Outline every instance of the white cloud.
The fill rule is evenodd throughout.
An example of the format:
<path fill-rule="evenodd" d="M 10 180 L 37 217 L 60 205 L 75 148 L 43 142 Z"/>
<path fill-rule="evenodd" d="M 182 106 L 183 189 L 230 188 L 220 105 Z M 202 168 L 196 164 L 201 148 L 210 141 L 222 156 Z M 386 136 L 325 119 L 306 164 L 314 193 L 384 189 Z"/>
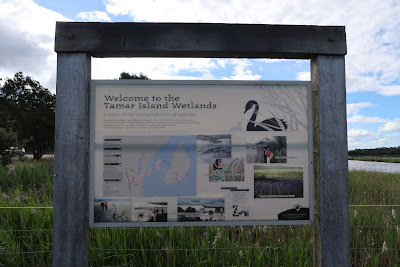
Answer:
<path fill-rule="evenodd" d="M 307 72 L 301 72 L 297 73 L 297 75 L 296 79 L 302 81 L 309 81 L 311 80 L 311 76 L 309 71 L 305 71 Z"/>
<path fill-rule="evenodd" d="M 45 87 L 55 93 L 56 69 L 56 54 L 54 50 L 55 26 L 55 21 L 68 21 L 68 19 L 57 13 L 39 6 L 32 1 L 28 0 L 15 0 L 11 1 L 0 1 L 0 34 L 1 38 L 0 45 L 0 78 L 13 77 L 15 73 L 20 71 L 38 81 Z"/>
<path fill-rule="evenodd" d="M 386 123 L 391 121 L 387 119 L 383 119 L 375 116 L 376 117 L 369 117 L 361 115 L 353 115 L 352 117 L 348 117 L 347 120 L 347 122 L 351 122 L 368 123 Z"/>
<path fill-rule="evenodd" d="M 386 131 L 395 131 L 397 125 L 400 132 L 400 120 L 392 121 L 387 119 L 383 119 L 378 117 L 369 117 L 357 114 L 363 109 L 378 106 L 374 104 L 369 102 L 361 102 L 357 103 L 347 104 L 347 114 L 352 116 L 347 119 L 348 125 L 352 125 L 352 123 L 361 123 L 365 124 L 372 123 L 387 123 L 377 131 L 376 130 L 354 129 L 348 131 L 348 143 L 349 149 L 360 148 L 371 148 L 388 146 L 392 146 L 400 141 L 397 134 L 393 134 L 383 133 Z"/>
<path fill-rule="evenodd" d="M 362 138 L 371 136 L 371 133 L 369 131 L 362 129 L 354 129 L 349 131 L 348 132 L 348 137 L 351 138 Z"/>
<path fill-rule="evenodd" d="M 256 80 L 261 78 L 261 75 L 255 74 L 250 69 L 252 65 L 251 61 L 247 59 L 221 59 L 199 58 L 131 58 L 119 59 L 107 58 L 101 59 L 95 57 L 92 61 L 92 77 L 95 79 L 113 79 L 118 78 L 121 72 L 137 73 L 141 72 L 146 75 L 151 79 L 165 79 L 167 80 L 176 79 L 180 80 L 185 79 L 205 79 L 210 80 L 214 79 L 235 80 Z M 215 77 L 211 72 L 215 70 L 228 67 L 233 66 L 233 71 L 231 76 L 227 77 Z"/>
<path fill-rule="evenodd" d="M 231 59 L 227 62 L 229 62 L 229 64 L 234 65 L 233 75 L 229 77 L 222 77 L 223 80 L 257 80 L 261 79 L 262 76 L 258 74 L 253 74 L 253 71 L 249 69 L 252 65 L 252 63 L 250 60 L 246 59 Z"/>
<path fill-rule="evenodd" d="M 92 58 L 92 75 L 93 79 L 114 79 L 119 77 L 120 73 L 124 71 L 137 74 L 141 72 L 146 75 L 151 79 L 156 79 L 160 80 L 164 79 L 168 80 L 175 79 L 217 79 L 209 72 L 220 67 L 214 60 L 206 58 L 193 59 L 191 58 L 125 58 L 118 59 L 110 58 Z M 183 71 L 186 74 L 182 74 Z"/>
<path fill-rule="evenodd" d="M 377 106 L 372 103 L 368 102 L 361 102 L 359 103 L 347 104 L 347 114 L 352 116 L 347 118 L 347 122 L 354 123 L 354 122 L 361 123 L 385 123 L 390 122 L 390 120 L 377 117 L 377 116 L 373 117 L 369 117 L 357 114 L 362 110 L 360 109 Z"/>
<path fill-rule="evenodd" d="M 377 92 L 382 95 L 389 96 L 396 95 L 400 95 L 400 85 L 392 84 L 382 84 L 378 75 L 372 76 L 350 75 L 346 75 L 347 92 L 362 92 L 360 91 Z M 395 75 L 392 76 L 395 78 Z M 399 70 L 400 72 L 400 67 Z"/>
<path fill-rule="evenodd" d="M 348 131 L 348 145 L 349 149 L 362 148 L 368 148 L 385 147 L 391 146 L 398 141 L 397 136 L 380 132 L 369 131 L 364 129 L 353 129 Z"/>
<path fill-rule="evenodd" d="M 217 63 L 220 67 L 224 68 L 229 61 L 228 59 L 217 59 Z"/>
<path fill-rule="evenodd" d="M 367 143 L 369 143 L 373 140 L 370 140 L 376 138 L 373 133 L 371 133 L 363 129 L 355 129 L 348 131 L 347 136 L 348 134 L 348 145 L 349 149 L 354 148 L 365 148 Z"/>
<path fill-rule="evenodd" d="M 379 130 L 384 132 L 391 131 L 400 131 L 400 119 L 398 119 L 387 123 L 380 129 Z"/>
<path fill-rule="evenodd" d="M 102 21 L 109 22 L 111 21 L 111 19 L 106 12 L 98 11 L 93 11 L 91 12 L 81 12 L 76 15 L 76 17 L 82 19 L 83 21 L 96 22 Z"/>
<path fill-rule="evenodd" d="M 369 102 L 361 102 L 359 103 L 347 104 L 347 114 L 358 114 L 358 112 L 363 108 L 372 107 L 375 105 Z"/>
<path fill-rule="evenodd" d="M 346 58 L 347 88 L 348 92 L 365 91 L 377 92 L 383 95 L 400 95 L 399 77 L 400 69 L 400 21 L 398 17 L 400 10 L 400 2 L 396 0 L 383 1 L 379 0 L 351 1 L 342 0 L 334 1 L 325 0 L 293 1 L 272 0 L 268 1 L 260 0 L 253 0 L 250 6 L 246 1 L 236 0 L 207 1 L 197 0 L 174 0 L 166 1 L 140 0 L 104 0 L 107 12 L 115 15 L 122 14 L 131 16 L 134 21 L 163 22 L 204 22 L 237 23 L 293 24 L 318 25 L 346 25 L 346 31 L 348 50 Z M 300 80 L 306 76 L 300 76 Z"/>

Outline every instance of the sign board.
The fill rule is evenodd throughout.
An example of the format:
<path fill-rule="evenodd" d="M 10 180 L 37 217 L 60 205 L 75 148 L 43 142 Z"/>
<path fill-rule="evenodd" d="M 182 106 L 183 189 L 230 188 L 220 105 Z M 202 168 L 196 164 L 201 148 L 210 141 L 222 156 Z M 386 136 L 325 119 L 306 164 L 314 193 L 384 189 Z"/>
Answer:
<path fill-rule="evenodd" d="M 113 81 L 94 80 L 91 87 L 90 204 L 90 226 L 170 226 L 296 224 L 310 224 L 313 220 L 313 189 L 311 103 L 310 82 L 190 81 L 117 80 Z"/>

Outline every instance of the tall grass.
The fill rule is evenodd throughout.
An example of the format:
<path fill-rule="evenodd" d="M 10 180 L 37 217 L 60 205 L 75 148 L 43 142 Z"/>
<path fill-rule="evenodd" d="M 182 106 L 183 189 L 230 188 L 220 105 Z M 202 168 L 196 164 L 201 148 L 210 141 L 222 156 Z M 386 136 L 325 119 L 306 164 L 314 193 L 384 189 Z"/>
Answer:
<path fill-rule="evenodd" d="M 91 236 L 97 236 L 91 239 L 91 247 L 90 254 L 91 264 L 96 266 L 124 264 L 135 266 L 244 266 L 248 265 L 255 266 L 277 266 L 274 264 L 289 266 L 310 265 L 312 256 L 312 248 L 310 244 L 312 237 L 309 231 L 302 227 L 226 227 L 222 228 L 212 227 L 168 228 L 153 229 L 149 228 L 129 229 L 91 229 Z M 129 250 L 129 248 L 137 248 L 137 250 Z M 155 249 L 148 252 L 148 248 Z M 106 247 L 106 250 L 98 249 Z M 111 250 L 117 248 L 122 250 Z M 273 259 L 281 259 L 276 261 Z"/>
<path fill-rule="evenodd" d="M 244 181 L 245 177 L 244 176 L 245 170 L 244 165 L 244 161 L 241 159 L 234 159 L 237 161 L 233 163 L 231 168 L 225 173 L 222 175 L 225 177 L 223 181 L 227 182 Z M 213 163 L 209 164 L 209 181 L 212 181 L 212 178 L 214 173 L 213 164 L 211 164 Z M 223 159 L 227 162 L 225 166 L 226 167 L 230 164 L 229 160 L 234 160 L 232 159 Z"/>
<path fill-rule="evenodd" d="M 31 208 L 15 209 L 3 208 L 6 207 L 45 207 L 52 206 L 53 186 L 52 188 L 53 170 L 53 161 L 42 161 L 37 163 L 33 163 L 19 164 L 10 168 L 0 166 L 0 208 L 0 240 L 0 253 L 5 253 L 24 252 L 15 254 L 0 254 L 0 266 L 47 266 L 51 264 L 51 257 L 52 237 L 52 209 L 41 208 L 35 209 Z M 34 231 L 18 231 L 20 230 L 36 230 Z M 35 251 L 43 251 L 38 253 Z"/>
<path fill-rule="evenodd" d="M 308 226 L 267 226 L 225 227 L 127 228 L 92 228 L 89 233 L 89 266 L 312 266 L 313 249 L 312 228 Z M 43 208 L 29 209 L 0 209 L 0 266 L 51 266 L 52 232 L 52 218 L 52 210 Z M 351 261 L 353 266 L 400 266 L 400 237 L 400 210 L 396 207 L 351 207 L 349 208 L 351 232 Z M 52 162 L 30 162 L 15 166 L 11 172 L 8 168 L 0 167 L 0 206 L 5 207 L 17 206 L 34 207 L 52 206 L 52 181 L 53 177 Z M 350 204 L 376 204 L 383 205 L 398 204 L 400 199 L 400 174 L 394 174 L 351 171 L 349 177 Z M 34 230 L 32 231 L 15 231 L 17 230 Z"/>
<path fill-rule="evenodd" d="M 351 247 L 355 249 L 351 250 L 352 264 L 360 266 L 400 266 L 400 228 L 399 207 L 391 206 L 364 206 L 362 207 L 350 207 Z M 400 174 L 395 174 L 375 172 L 357 171 L 351 171 L 349 177 L 350 205 L 400 205 Z M 370 248 L 368 249 L 359 249 L 361 248 Z"/>

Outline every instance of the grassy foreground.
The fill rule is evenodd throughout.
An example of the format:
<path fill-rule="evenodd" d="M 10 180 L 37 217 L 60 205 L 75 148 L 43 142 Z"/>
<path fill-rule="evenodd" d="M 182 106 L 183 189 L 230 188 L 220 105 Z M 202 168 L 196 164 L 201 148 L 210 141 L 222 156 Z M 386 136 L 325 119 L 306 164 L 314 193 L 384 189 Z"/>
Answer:
<path fill-rule="evenodd" d="M 313 245 L 312 238 L 312 226 L 256 226 L 254 227 L 204 227 L 170 228 L 100 228 L 90 229 L 89 266 L 241 266 L 312 266 Z M 0 209 L 0 266 L 51 266 L 52 232 L 52 209 L 41 208 L 37 209 Z M 353 266 L 400 266 L 400 221 L 397 207 L 358 207 L 350 206 L 351 241 L 351 261 Z M 51 160 L 34 163 L 30 162 L 16 166 L 14 171 L 0 166 L 0 207 L 41 207 L 52 206 L 52 188 L 53 170 Z M 353 171 L 349 176 L 350 205 L 366 204 L 387 205 L 400 203 L 400 174 L 394 174 Z"/>

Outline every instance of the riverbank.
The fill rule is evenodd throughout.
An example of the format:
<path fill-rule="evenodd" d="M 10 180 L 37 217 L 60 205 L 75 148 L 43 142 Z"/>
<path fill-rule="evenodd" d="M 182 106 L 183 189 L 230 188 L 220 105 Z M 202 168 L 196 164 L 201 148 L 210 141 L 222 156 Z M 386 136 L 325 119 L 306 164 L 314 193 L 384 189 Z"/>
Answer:
<path fill-rule="evenodd" d="M 367 161 L 349 160 L 348 163 L 348 167 L 349 171 L 361 171 L 372 172 L 391 173 L 400 173 L 400 164 L 398 163 L 377 162 Z"/>
<path fill-rule="evenodd" d="M 379 162 L 394 163 L 400 163 L 400 156 L 348 156 L 348 160 L 367 161 Z"/>

